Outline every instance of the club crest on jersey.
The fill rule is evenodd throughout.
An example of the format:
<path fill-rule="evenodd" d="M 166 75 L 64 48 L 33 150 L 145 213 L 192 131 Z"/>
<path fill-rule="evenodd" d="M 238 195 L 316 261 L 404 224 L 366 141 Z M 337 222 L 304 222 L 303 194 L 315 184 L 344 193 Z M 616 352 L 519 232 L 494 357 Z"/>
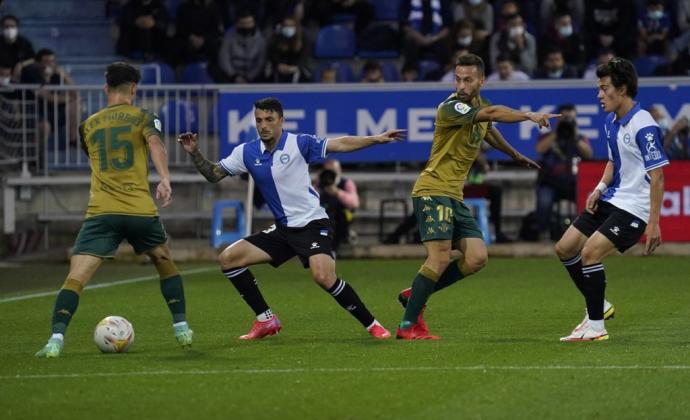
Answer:
<path fill-rule="evenodd" d="M 280 157 L 280 162 L 283 164 L 287 164 L 290 160 L 290 156 L 287 154 L 282 154 Z"/>
<path fill-rule="evenodd" d="M 461 114 L 466 114 L 472 109 L 468 105 L 461 102 L 457 102 L 454 106 L 455 111 L 456 111 Z"/>
<path fill-rule="evenodd" d="M 629 145 L 631 142 L 631 137 L 629 133 L 627 133 L 623 136 L 623 140 L 624 144 Z"/>

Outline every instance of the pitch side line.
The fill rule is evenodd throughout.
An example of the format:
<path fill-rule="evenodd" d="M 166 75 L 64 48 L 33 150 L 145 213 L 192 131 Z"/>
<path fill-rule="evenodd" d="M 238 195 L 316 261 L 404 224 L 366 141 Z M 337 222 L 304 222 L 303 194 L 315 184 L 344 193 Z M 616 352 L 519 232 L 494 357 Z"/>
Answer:
<path fill-rule="evenodd" d="M 390 372 L 442 372 L 465 371 L 525 371 L 590 370 L 648 370 L 681 371 L 690 370 L 690 365 L 664 365 L 660 366 L 640 365 L 579 366 L 575 365 L 516 366 L 492 366 L 479 365 L 475 366 L 418 367 L 342 368 L 323 368 L 273 369 L 241 369 L 219 370 L 170 370 L 127 372 L 106 372 L 61 374 L 5 375 L 0 376 L 0 380 L 23 379 L 55 379 L 116 377 L 151 376 L 182 375 L 202 376 L 211 375 L 242 374 L 278 374 L 311 373 Z"/>
<path fill-rule="evenodd" d="M 158 275 L 149 275 L 147 276 L 142 276 L 124 280 L 105 283 L 94 285 L 89 285 L 84 289 L 88 290 L 111 287 L 134 283 L 150 280 L 157 279 Z M 4 303 L 24 300 L 41 297 L 49 296 L 57 294 L 57 290 L 54 291 L 42 292 L 23 295 L 0 299 L 0 303 Z M 217 269 L 217 267 L 208 267 L 206 268 L 201 268 L 186 270 L 179 273 L 182 275 L 188 275 L 200 273 Z"/>

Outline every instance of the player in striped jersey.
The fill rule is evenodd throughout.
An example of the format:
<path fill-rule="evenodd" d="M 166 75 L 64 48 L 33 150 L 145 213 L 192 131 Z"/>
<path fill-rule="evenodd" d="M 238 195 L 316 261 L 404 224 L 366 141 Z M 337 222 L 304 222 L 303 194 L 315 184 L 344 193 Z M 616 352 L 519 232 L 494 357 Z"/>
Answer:
<path fill-rule="evenodd" d="M 600 182 L 588 197 L 585 210 L 565 233 L 556 245 L 555 250 L 576 286 L 585 298 L 586 308 L 585 318 L 568 336 L 562 337 L 561 341 L 572 342 L 605 340 L 609 337 L 603 321 L 614 316 L 615 307 L 605 299 L 606 278 L 602 261 L 607 256 L 617 251 L 623 253 L 646 235 L 645 254 L 650 255 L 661 242 L 659 219 L 664 187 L 663 167 L 669 163 L 663 148 L 663 134 L 651 115 L 634 100 L 637 93 L 638 78 L 634 67 L 630 61 L 620 58 L 615 58 L 597 68 L 598 86 L 598 98 L 604 111 L 608 113 L 604 128 L 609 154 L 609 159 Z"/>

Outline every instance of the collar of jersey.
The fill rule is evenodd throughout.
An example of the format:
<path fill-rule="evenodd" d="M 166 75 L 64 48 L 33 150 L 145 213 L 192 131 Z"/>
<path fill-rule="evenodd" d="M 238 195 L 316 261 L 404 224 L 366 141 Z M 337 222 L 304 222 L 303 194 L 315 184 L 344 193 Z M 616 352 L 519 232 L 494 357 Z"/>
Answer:
<path fill-rule="evenodd" d="M 632 109 L 624 116 L 618 121 L 614 119 L 614 122 L 621 125 L 627 125 L 629 122 L 637 112 L 641 110 L 641 108 L 639 102 L 636 102 Z"/>
<path fill-rule="evenodd" d="M 287 131 L 283 130 L 280 138 L 277 145 L 273 152 L 278 151 L 276 150 L 281 150 L 284 148 L 287 136 Z M 260 146 L 260 150 L 262 154 L 268 152 L 263 142 L 259 137 Z"/>

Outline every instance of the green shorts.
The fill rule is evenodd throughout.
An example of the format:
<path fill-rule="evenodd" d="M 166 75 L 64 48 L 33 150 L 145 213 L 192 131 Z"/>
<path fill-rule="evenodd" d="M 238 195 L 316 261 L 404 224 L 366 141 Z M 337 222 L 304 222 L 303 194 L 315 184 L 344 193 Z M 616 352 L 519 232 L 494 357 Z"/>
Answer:
<path fill-rule="evenodd" d="M 479 238 L 484 239 L 483 235 L 470 211 L 466 205 L 462 202 L 449 197 L 441 196 L 424 196 L 420 197 L 412 197 L 413 205 L 418 224 L 420 235 L 422 242 L 434 240 L 450 240 L 454 241 L 464 238 Z"/>
<path fill-rule="evenodd" d="M 124 238 L 130 243 L 137 254 L 143 253 L 167 242 L 167 234 L 158 216 L 140 216 L 107 214 L 92 217 L 85 219 L 74 244 L 73 254 L 85 254 L 105 258 L 113 258 L 120 243 Z"/>

